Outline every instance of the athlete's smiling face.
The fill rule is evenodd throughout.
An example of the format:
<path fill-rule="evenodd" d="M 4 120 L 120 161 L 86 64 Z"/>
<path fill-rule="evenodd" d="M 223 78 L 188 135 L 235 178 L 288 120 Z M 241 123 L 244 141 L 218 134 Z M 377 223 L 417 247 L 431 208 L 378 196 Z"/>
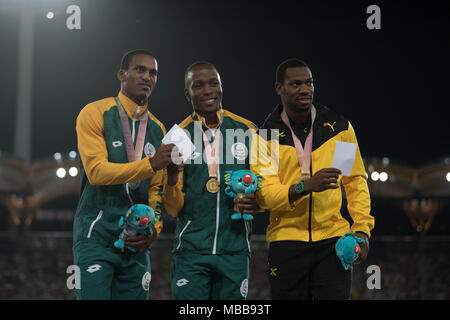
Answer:
<path fill-rule="evenodd" d="M 280 95 L 283 105 L 293 111 L 305 111 L 311 108 L 314 94 L 314 88 L 312 74 L 309 68 L 305 67 L 294 67 L 285 69 L 285 76 L 283 84 L 278 82 L 275 85 L 277 94 Z"/>
<path fill-rule="evenodd" d="M 217 71 L 213 66 L 206 64 L 202 64 L 196 66 L 188 72 L 186 80 L 185 96 L 188 101 L 190 101 L 195 111 L 199 114 L 206 117 L 208 115 L 215 114 L 215 112 L 221 108 L 222 98 L 222 87 L 220 79 L 220 76 Z"/>

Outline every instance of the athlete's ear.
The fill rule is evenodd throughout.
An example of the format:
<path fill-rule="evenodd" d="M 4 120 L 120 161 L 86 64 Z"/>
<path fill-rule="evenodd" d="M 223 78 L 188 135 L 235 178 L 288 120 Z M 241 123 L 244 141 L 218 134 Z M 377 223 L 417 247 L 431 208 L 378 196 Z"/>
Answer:
<path fill-rule="evenodd" d="M 190 91 L 186 88 L 184 88 L 184 91 L 185 97 L 189 103 L 190 101 L 191 103 L 191 98 L 189 92 Z"/>
<path fill-rule="evenodd" d="M 275 85 L 275 90 L 278 95 L 281 95 L 282 93 L 282 84 L 279 82 L 275 82 L 274 87 Z"/>
<path fill-rule="evenodd" d="M 117 74 L 117 77 L 121 82 L 125 81 L 125 74 L 126 70 L 122 69 L 120 69 Z"/>

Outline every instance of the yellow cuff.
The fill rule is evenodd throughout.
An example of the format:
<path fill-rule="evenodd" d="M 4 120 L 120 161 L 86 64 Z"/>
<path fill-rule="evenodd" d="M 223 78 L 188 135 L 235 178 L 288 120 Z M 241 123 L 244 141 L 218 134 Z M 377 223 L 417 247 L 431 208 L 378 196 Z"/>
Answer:
<path fill-rule="evenodd" d="M 157 221 L 154 226 L 156 230 L 157 234 L 156 233 L 156 237 L 160 237 L 159 236 L 162 230 L 163 226 L 163 221 L 161 220 L 159 221 Z"/>
<path fill-rule="evenodd" d="M 147 162 L 147 168 L 150 172 L 151 175 L 154 175 L 156 172 L 151 165 L 150 160 L 150 156 L 148 156 L 144 158 Z"/>
<path fill-rule="evenodd" d="M 369 227 L 366 227 L 362 225 L 354 225 L 356 226 L 352 226 L 350 230 L 356 232 L 364 233 L 369 239 L 371 236 Z"/>

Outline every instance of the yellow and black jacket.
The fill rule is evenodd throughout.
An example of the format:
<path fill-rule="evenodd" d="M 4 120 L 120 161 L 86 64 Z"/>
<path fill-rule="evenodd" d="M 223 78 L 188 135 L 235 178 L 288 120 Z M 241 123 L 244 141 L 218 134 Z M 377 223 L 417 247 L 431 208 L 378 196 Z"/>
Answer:
<path fill-rule="evenodd" d="M 137 133 L 141 118 L 145 116 L 149 117 L 147 127 L 142 160 L 132 162 L 128 162 L 125 146 L 121 121 L 115 99 L 111 97 L 93 102 L 85 106 L 77 117 L 76 127 L 80 159 L 81 193 L 74 220 L 74 246 L 81 241 L 98 241 L 111 246 L 121 232 L 118 226 L 118 222 L 120 218 L 132 204 L 142 203 L 151 206 L 160 218 L 162 209 L 163 169 L 155 172 L 151 166 L 149 159 L 160 145 L 165 133 L 165 128 L 148 110 L 146 105 L 140 107 L 134 102 L 119 91 L 118 96 L 128 116 L 132 135 Z M 162 228 L 161 219 L 155 226 L 159 235 Z M 140 181 L 139 186 L 133 188 L 127 183 Z"/>
<path fill-rule="evenodd" d="M 281 118 L 282 105 L 278 105 L 275 109 L 267 118 L 259 131 L 258 147 L 252 152 L 257 152 L 259 160 L 252 163 L 251 170 L 256 173 L 263 176 L 262 187 L 257 193 L 258 204 L 263 208 L 270 211 L 270 223 L 267 229 L 267 242 L 290 240 L 312 242 L 342 236 L 350 230 L 363 232 L 370 237 L 370 232 L 374 226 L 374 219 L 370 214 L 370 197 L 367 184 L 367 177 L 358 145 L 356 152 L 354 165 L 350 176 L 340 177 L 338 183 L 343 184 L 348 204 L 347 208 L 353 220 L 351 228 L 348 221 L 341 215 L 342 197 L 341 188 L 311 193 L 303 196 L 291 204 L 288 198 L 288 191 L 291 185 L 300 181 L 301 171 L 292 137 L 290 130 L 283 122 Z M 313 138 L 311 160 L 311 175 L 324 168 L 331 168 L 332 164 L 336 141 L 357 143 L 355 133 L 349 121 L 322 105 L 314 103 L 317 112 L 313 128 Z"/>

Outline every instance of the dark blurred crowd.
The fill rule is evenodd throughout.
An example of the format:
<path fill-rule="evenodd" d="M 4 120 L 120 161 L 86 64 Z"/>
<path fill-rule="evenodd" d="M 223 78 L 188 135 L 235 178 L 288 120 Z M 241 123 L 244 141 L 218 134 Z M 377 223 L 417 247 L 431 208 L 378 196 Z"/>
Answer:
<path fill-rule="evenodd" d="M 366 262 L 353 267 L 352 299 L 450 299 L 450 278 L 448 274 L 450 267 L 450 260 L 448 254 L 450 247 L 450 240 L 438 240 L 428 239 L 426 243 L 419 244 L 418 238 L 414 240 L 404 241 L 373 239 L 371 243 L 371 252 Z M 13 250 L 0 250 L 0 299 L 65 300 L 75 298 L 74 290 L 67 289 L 67 267 L 72 265 L 71 237 L 53 239 L 46 237 L 31 237 L 23 244 Z M 150 300 L 170 299 L 170 274 L 172 241 L 168 239 L 160 239 L 152 245 L 151 257 L 152 279 L 150 290 Z M 251 274 L 247 299 L 254 300 L 263 300 L 270 299 L 267 271 L 267 245 L 263 239 L 252 240 Z M 368 289 L 367 282 L 371 275 L 366 269 L 370 264 L 380 267 L 380 288 Z"/>

